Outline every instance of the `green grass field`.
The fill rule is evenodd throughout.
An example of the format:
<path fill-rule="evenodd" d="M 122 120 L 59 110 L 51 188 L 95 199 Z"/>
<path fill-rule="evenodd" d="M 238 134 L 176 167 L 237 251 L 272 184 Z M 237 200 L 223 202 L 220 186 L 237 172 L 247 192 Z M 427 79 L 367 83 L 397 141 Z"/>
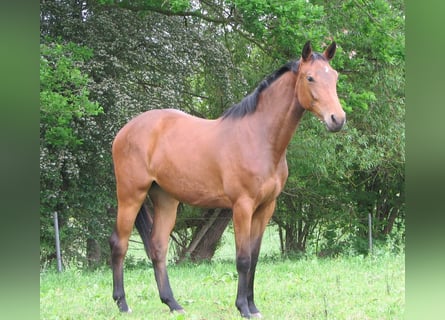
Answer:
<path fill-rule="evenodd" d="M 278 248 L 270 245 L 266 235 L 264 250 L 257 269 L 255 292 L 257 305 L 266 319 L 403 319 L 405 307 L 405 260 L 403 254 L 393 255 L 380 252 L 373 257 L 344 257 L 332 259 L 309 258 L 296 260 L 280 259 L 273 252 Z M 69 268 L 60 274 L 53 271 L 43 271 L 40 276 L 40 319 L 191 319 L 240 319 L 234 303 L 236 293 L 237 277 L 233 255 L 233 247 L 229 236 L 213 263 L 170 265 L 169 270 L 170 279 L 176 298 L 186 310 L 186 315 L 170 314 L 167 307 L 160 302 L 152 269 L 147 263 L 137 263 L 135 267 L 130 264 L 125 273 L 125 286 L 129 305 L 134 311 L 130 314 L 120 314 L 111 297 L 112 291 L 111 269 L 106 268 L 92 272 Z M 132 243 L 130 255 L 143 255 L 137 244 Z"/>

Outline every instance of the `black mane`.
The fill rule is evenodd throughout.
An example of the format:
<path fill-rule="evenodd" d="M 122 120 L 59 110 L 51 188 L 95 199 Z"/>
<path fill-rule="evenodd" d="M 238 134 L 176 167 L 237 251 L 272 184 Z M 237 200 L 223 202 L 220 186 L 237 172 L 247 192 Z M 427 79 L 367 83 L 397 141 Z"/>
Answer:
<path fill-rule="evenodd" d="M 223 119 L 228 118 L 239 118 L 243 117 L 248 114 L 253 113 L 256 109 L 260 93 L 270 86 L 272 83 L 285 73 L 289 71 L 297 72 L 299 63 L 298 61 L 291 61 L 284 65 L 279 69 L 274 72 L 262 81 L 252 93 L 248 95 L 242 100 L 225 111 L 222 116 Z"/>

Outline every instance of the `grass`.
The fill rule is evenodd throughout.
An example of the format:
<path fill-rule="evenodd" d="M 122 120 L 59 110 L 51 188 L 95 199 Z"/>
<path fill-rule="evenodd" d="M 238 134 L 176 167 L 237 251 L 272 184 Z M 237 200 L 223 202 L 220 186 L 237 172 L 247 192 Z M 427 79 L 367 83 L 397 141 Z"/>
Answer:
<path fill-rule="evenodd" d="M 170 314 L 168 308 L 160 302 L 152 268 L 149 265 L 141 244 L 131 242 L 125 272 L 125 286 L 129 305 L 134 311 L 130 314 L 120 314 L 111 297 L 112 291 L 111 269 L 107 268 L 92 272 L 82 271 L 76 268 L 69 268 L 60 274 L 51 270 L 43 271 L 40 276 L 40 319 L 108 319 L 131 320 L 135 319 L 216 320 L 240 319 L 238 311 L 234 305 L 237 283 L 237 275 L 234 260 L 233 234 L 229 228 L 224 235 L 222 246 L 218 250 L 213 263 L 169 265 L 168 269 L 172 288 L 178 301 L 186 310 L 186 315 Z M 293 260 L 279 258 L 279 242 L 275 231 L 268 227 L 264 239 L 255 281 L 256 303 L 263 315 L 264 319 L 303 319 L 338 320 L 403 319 L 405 308 L 405 259 L 403 254 L 389 254 L 383 250 L 376 250 L 375 257 L 342 257 L 331 259 L 306 258 Z"/>

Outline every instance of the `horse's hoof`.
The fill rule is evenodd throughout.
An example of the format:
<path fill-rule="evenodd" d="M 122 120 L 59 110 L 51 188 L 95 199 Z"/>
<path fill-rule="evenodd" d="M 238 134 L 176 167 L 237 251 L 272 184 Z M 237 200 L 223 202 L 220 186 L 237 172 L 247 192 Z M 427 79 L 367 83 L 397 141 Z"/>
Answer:
<path fill-rule="evenodd" d="M 171 313 L 174 314 L 184 314 L 186 313 L 184 309 L 175 309 L 177 310 L 172 310 Z"/>
<path fill-rule="evenodd" d="M 253 318 L 262 318 L 262 314 L 259 312 L 255 313 L 252 313 L 251 316 Z"/>

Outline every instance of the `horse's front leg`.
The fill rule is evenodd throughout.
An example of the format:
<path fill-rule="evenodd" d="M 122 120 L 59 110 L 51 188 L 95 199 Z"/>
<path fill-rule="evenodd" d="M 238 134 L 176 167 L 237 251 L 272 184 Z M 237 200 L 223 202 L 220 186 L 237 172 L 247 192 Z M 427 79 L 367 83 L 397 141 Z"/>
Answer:
<path fill-rule="evenodd" d="M 251 264 L 251 239 L 250 239 L 252 215 L 252 206 L 250 201 L 240 201 L 233 206 L 233 221 L 235 233 L 236 251 L 236 266 L 238 274 L 238 282 L 237 295 L 235 303 L 242 317 L 250 318 L 251 314 L 249 307 L 248 301 Z"/>
<path fill-rule="evenodd" d="M 248 305 L 251 316 L 257 318 L 261 318 L 262 316 L 260 312 L 256 306 L 254 300 L 254 281 L 256 269 L 263 235 L 266 227 L 272 216 L 275 208 L 275 200 L 270 203 L 260 206 L 255 212 L 252 218 L 251 229 L 251 267 L 248 273 L 248 292 L 247 297 Z"/>

